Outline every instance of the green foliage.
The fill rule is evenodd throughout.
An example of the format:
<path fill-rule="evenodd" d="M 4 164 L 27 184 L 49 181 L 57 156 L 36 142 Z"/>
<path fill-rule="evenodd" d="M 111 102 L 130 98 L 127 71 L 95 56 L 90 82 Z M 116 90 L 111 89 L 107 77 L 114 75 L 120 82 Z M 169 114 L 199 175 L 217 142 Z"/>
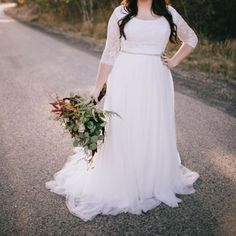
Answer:
<path fill-rule="evenodd" d="M 210 1 L 206 0 L 191 1 L 187 0 L 172 0 L 171 3 L 191 25 L 197 32 L 202 34 L 212 40 L 224 40 L 236 37 L 236 13 L 236 1 L 232 0 L 225 1 L 219 0 Z M 118 5 L 122 1 L 116 0 L 28 0 L 28 3 L 36 3 L 39 7 L 40 11 L 51 11 L 67 19 L 75 22 L 77 21 L 97 23 L 99 22 L 107 22 L 109 16 L 113 8 Z"/>
<path fill-rule="evenodd" d="M 115 5 L 119 4 L 119 1 L 111 0 L 100 0 L 102 1 L 94 0 L 28 0 L 27 2 L 28 4 L 33 3 L 37 4 L 39 8 L 39 11 L 44 12 L 52 11 L 53 12 L 69 20 L 75 21 L 76 20 L 81 20 L 84 22 L 90 21 L 93 22 L 94 20 L 95 14 L 99 11 L 103 14 L 104 18 L 104 20 L 107 20 L 108 15 L 106 13 L 106 9 L 110 10 Z"/>
<path fill-rule="evenodd" d="M 114 115 L 121 116 L 115 112 L 111 111 L 107 111 L 99 108 L 93 103 L 90 97 L 85 96 L 81 96 L 71 92 L 70 97 L 66 98 L 62 98 L 56 97 L 55 101 L 49 103 L 53 106 L 52 112 L 56 113 L 55 119 L 60 121 L 64 128 L 69 131 L 73 140 L 73 146 L 80 146 L 84 147 L 85 151 L 92 150 L 92 158 L 96 151 L 97 151 L 98 145 L 104 142 L 105 129 L 105 125 L 108 120 L 107 119 Z"/>
<path fill-rule="evenodd" d="M 232 38 L 236 38 L 236 14 L 235 16 L 236 8 L 236 0 L 221 1 L 223 0 L 212 0 L 214 1 L 204 0 L 193 1 L 185 0 L 172 0 L 173 5 L 190 24 L 196 31 L 197 29 L 198 34 L 200 33 L 209 39 L 214 40 L 223 40 Z"/>

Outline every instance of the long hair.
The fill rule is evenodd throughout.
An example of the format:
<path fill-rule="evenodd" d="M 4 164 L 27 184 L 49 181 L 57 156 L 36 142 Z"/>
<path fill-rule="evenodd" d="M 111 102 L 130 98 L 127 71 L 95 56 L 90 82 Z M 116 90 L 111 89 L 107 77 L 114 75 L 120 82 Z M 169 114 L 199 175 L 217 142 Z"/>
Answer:
<path fill-rule="evenodd" d="M 171 32 L 169 38 L 170 42 L 175 43 L 179 42 L 178 41 L 177 36 L 177 27 L 173 20 L 171 13 L 168 11 L 167 6 L 168 2 L 165 0 L 152 0 L 152 4 L 151 8 L 154 14 L 161 16 L 164 16 L 169 23 Z M 123 0 L 121 3 L 127 13 L 125 16 L 118 21 L 119 26 L 120 30 L 120 38 L 123 36 L 126 40 L 126 36 L 124 30 L 125 25 L 127 24 L 132 17 L 137 15 L 138 11 L 138 9 L 137 0 Z"/>

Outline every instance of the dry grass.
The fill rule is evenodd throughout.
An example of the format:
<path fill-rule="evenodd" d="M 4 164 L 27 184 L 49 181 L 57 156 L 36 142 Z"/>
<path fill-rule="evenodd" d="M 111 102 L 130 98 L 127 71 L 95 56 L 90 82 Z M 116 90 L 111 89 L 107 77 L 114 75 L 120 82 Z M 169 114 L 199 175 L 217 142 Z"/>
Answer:
<path fill-rule="evenodd" d="M 211 42 L 206 39 L 199 37 L 200 39 L 198 45 L 192 54 L 181 63 L 181 67 L 189 70 L 190 69 L 193 71 L 200 71 L 205 73 L 208 77 L 226 80 L 236 83 L 236 40 L 230 40 L 223 42 Z M 30 8 L 26 5 L 11 10 L 18 15 L 24 16 L 25 20 L 30 21 L 36 21 L 44 25 L 58 29 L 68 32 L 72 32 L 76 35 L 80 35 L 93 38 L 100 41 L 105 41 L 106 37 L 107 23 L 107 16 L 109 16 L 109 12 L 97 12 L 95 16 L 94 23 L 90 22 L 71 22 L 67 21 L 52 13 L 48 12 L 39 12 L 31 4 Z M 166 50 L 173 54 L 177 50 L 177 46 L 172 45 L 174 44 L 169 44 Z"/>
<path fill-rule="evenodd" d="M 192 54 L 187 58 L 183 61 L 182 66 L 187 69 L 198 70 L 207 73 L 209 77 L 213 78 L 214 76 L 219 79 L 223 79 L 233 81 L 231 82 L 236 82 L 236 40 L 230 40 L 223 42 L 210 42 L 206 39 L 200 39 L 198 45 Z M 176 46 L 170 45 L 169 44 L 168 49 L 172 54 L 176 50 Z"/>
<path fill-rule="evenodd" d="M 181 65 L 184 68 L 199 71 L 206 73 L 208 77 L 216 77 L 219 79 L 228 80 L 236 83 L 236 40 L 230 40 L 222 42 L 211 42 L 203 37 L 200 37 L 198 45 L 194 51 L 190 56 L 185 59 Z M 91 25 L 84 23 L 82 29 L 81 27 L 81 32 L 83 35 L 93 37 L 97 39 L 106 39 L 106 23 L 99 23 Z M 170 53 L 174 53 L 178 47 L 173 45 L 169 44 L 167 49 Z"/>

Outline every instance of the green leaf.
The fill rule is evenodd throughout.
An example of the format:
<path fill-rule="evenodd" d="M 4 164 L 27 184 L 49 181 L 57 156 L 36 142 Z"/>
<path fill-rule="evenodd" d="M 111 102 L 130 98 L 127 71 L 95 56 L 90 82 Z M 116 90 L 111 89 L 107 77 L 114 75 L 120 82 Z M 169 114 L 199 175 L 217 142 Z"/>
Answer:
<path fill-rule="evenodd" d="M 84 146 L 85 145 L 89 143 L 89 138 L 87 136 L 84 142 Z"/>
<path fill-rule="evenodd" d="M 106 123 L 104 122 L 99 125 L 102 127 L 104 127 Z"/>
<path fill-rule="evenodd" d="M 79 128 L 79 126 L 78 125 L 74 125 L 73 127 L 73 131 L 77 131 Z"/>
<path fill-rule="evenodd" d="M 77 139 L 76 138 L 73 142 L 73 146 L 76 147 L 80 144 L 79 143 Z"/>
<path fill-rule="evenodd" d="M 96 143 L 98 140 L 98 136 L 95 135 L 91 137 L 91 141 L 92 143 Z"/>
<path fill-rule="evenodd" d="M 94 133 L 96 135 L 100 135 L 101 131 L 97 129 L 96 129 Z"/>
<path fill-rule="evenodd" d="M 90 129 L 90 133 L 93 133 L 95 131 L 96 127 L 95 125 L 94 127 Z"/>
<path fill-rule="evenodd" d="M 91 150 L 95 150 L 97 147 L 96 143 L 92 143 L 87 147 Z"/>
<path fill-rule="evenodd" d="M 88 129 L 92 129 L 94 127 L 94 123 L 91 121 L 90 121 L 86 123 L 86 125 Z"/>
<path fill-rule="evenodd" d="M 92 115 L 95 121 L 98 122 L 97 118 L 96 117 L 95 109 L 92 109 Z"/>

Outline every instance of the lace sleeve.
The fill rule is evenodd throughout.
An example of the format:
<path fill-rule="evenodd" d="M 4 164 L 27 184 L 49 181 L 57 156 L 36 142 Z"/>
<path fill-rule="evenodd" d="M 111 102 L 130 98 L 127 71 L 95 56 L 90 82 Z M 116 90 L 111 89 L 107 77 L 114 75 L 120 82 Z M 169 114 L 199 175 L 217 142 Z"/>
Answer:
<path fill-rule="evenodd" d="M 180 40 L 185 43 L 195 48 L 198 42 L 198 38 L 194 31 L 193 30 L 187 23 L 183 18 L 172 6 L 168 5 L 168 9 L 169 11 L 172 15 L 174 23 L 177 25 L 177 34 Z"/>
<path fill-rule="evenodd" d="M 118 17 L 116 16 L 116 12 L 118 8 L 115 8 L 109 19 L 107 29 L 107 37 L 105 47 L 102 54 L 100 61 L 102 63 L 108 64 L 109 65 L 113 65 L 116 58 L 120 49 L 120 34 L 119 27 L 117 21 L 118 21 Z"/>

